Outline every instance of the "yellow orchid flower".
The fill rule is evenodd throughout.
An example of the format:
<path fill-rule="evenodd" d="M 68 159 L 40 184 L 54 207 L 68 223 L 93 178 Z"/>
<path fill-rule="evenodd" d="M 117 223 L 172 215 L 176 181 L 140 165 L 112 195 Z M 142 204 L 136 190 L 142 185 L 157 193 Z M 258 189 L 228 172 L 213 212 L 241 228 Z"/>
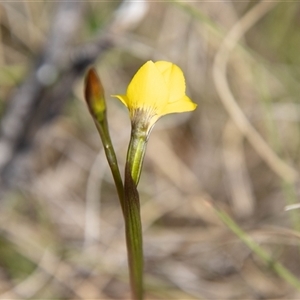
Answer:
<path fill-rule="evenodd" d="M 89 70 L 86 77 L 85 88 L 85 97 L 90 112 L 94 120 L 102 141 L 107 159 L 113 175 L 124 217 L 126 240 L 130 278 L 133 299 L 144 300 L 143 273 L 143 246 L 142 225 L 140 211 L 140 200 L 137 187 L 140 179 L 146 147 L 150 132 L 154 124 L 161 116 L 172 113 L 191 111 L 195 109 L 197 105 L 190 100 L 185 93 L 186 89 L 184 75 L 179 67 L 169 62 L 161 61 L 156 62 L 148 61 L 137 72 L 128 86 L 126 95 L 114 95 L 118 98 L 126 105 L 129 110 L 132 126 L 125 167 L 124 184 L 120 174 L 117 160 L 109 134 L 104 93 L 104 89 L 98 76 L 94 69 Z"/>
<path fill-rule="evenodd" d="M 161 61 L 156 62 L 148 61 L 136 73 L 128 86 L 126 95 L 114 95 L 126 105 L 129 110 L 132 124 L 149 132 L 154 124 L 161 116 L 172 113 L 177 113 L 191 111 L 195 109 L 197 105 L 190 100 L 191 99 L 184 94 L 186 89 L 184 76 L 180 68 L 171 62 Z"/>

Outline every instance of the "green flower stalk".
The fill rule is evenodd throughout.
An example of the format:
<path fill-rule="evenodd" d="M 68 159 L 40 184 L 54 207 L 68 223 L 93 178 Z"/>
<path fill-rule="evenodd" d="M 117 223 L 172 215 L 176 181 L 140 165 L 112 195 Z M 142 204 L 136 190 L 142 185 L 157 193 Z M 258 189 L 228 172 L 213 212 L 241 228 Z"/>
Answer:
<path fill-rule="evenodd" d="M 142 227 L 140 213 L 140 205 L 139 194 L 136 187 L 136 184 L 133 179 L 131 173 L 130 165 L 126 162 L 125 171 L 125 204 L 124 208 L 125 224 L 125 229 L 127 249 L 129 270 L 130 276 L 131 287 L 133 299 L 138 300 L 142 300 L 144 292 L 143 285 L 143 250 Z"/>
<path fill-rule="evenodd" d="M 143 162 L 146 150 L 146 147 L 148 138 L 148 134 L 140 128 L 138 127 L 132 127 L 131 137 L 128 149 L 127 156 L 127 164 L 130 171 L 131 176 L 136 186 L 137 186 L 140 178 Z"/>
<path fill-rule="evenodd" d="M 185 93 L 185 81 L 183 73 L 179 67 L 169 62 L 162 61 L 156 62 L 148 61 L 140 68 L 133 78 L 128 87 L 126 95 L 114 95 L 128 107 L 130 116 L 132 129 L 127 155 L 125 170 L 125 179 L 124 188 L 118 167 L 116 156 L 109 136 L 103 87 L 94 69 L 92 69 L 88 72 L 86 80 L 85 95 L 90 112 L 94 120 L 104 146 L 106 155 L 114 178 L 123 212 L 124 216 L 130 278 L 133 299 L 138 300 L 142 300 L 144 295 L 143 282 L 143 252 L 142 227 L 140 213 L 140 201 L 137 187 L 141 175 L 142 167 L 148 139 L 153 126 L 160 117 L 167 114 L 191 111 L 195 109 L 197 105 L 188 98 Z"/>
<path fill-rule="evenodd" d="M 92 116 L 101 139 L 110 168 L 114 179 L 123 213 L 124 215 L 124 191 L 123 184 L 119 169 L 117 160 L 110 136 L 108 126 L 106 108 L 106 104 L 103 86 L 95 70 L 96 69 L 91 68 L 87 73 L 85 83 L 85 97 L 89 111 Z"/>

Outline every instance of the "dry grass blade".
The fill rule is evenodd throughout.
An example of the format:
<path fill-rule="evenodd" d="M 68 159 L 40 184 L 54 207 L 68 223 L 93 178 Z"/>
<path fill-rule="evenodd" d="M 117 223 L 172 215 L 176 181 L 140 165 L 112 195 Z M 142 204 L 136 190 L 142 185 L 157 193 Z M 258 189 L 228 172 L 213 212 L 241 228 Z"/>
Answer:
<path fill-rule="evenodd" d="M 297 171 L 291 167 L 282 160 L 276 154 L 267 144 L 251 124 L 243 112 L 238 105 L 236 100 L 229 87 L 228 81 L 226 77 L 226 70 L 229 56 L 237 44 L 240 38 L 259 20 L 275 6 L 277 2 L 262 1 L 255 6 L 238 21 L 226 36 L 215 57 L 213 68 L 214 81 L 220 98 L 224 106 L 238 127 L 262 158 L 277 175 L 287 182 L 294 182 L 298 177 Z"/>
<path fill-rule="evenodd" d="M 253 188 L 249 176 L 246 165 L 245 158 L 243 151 L 243 136 L 234 123 L 230 119 L 225 127 L 223 137 L 223 151 L 224 163 L 228 176 L 228 180 L 231 191 L 232 206 L 236 216 L 239 216 L 239 218 L 246 218 L 252 216 L 255 209 L 255 201 L 253 193 Z"/>

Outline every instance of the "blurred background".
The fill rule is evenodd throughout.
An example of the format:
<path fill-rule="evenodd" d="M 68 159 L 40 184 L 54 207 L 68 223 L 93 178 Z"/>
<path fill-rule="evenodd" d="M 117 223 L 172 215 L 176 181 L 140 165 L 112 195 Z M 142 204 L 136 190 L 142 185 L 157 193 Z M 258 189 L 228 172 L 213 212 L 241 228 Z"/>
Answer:
<path fill-rule="evenodd" d="M 299 98 L 300 58 L 300 2 L 238 1 L 25 1 L 4 1 L 0 2 L 0 93 L 1 115 L 0 146 L 0 299 L 130 299 L 123 219 L 116 192 L 97 132 L 83 100 L 84 75 L 89 65 L 95 66 L 105 87 L 111 135 L 122 171 L 131 129 L 128 111 L 112 94 L 122 94 L 138 68 L 148 60 L 168 60 L 180 66 L 186 76 L 187 93 L 198 106 L 194 112 L 167 116 L 158 121 L 150 137 L 142 175 L 139 186 L 144 237 L 146 299 L 300 299 L 300 292 L 275 273 L 271 265 L 259 259 L 219 218 L 213 207 L 226 211 L 251 238 L 296 276 L 300 276 L 299 242 L 300 210 L 291 208 L 298 203 L 299 190 L 300 114 Z"/>

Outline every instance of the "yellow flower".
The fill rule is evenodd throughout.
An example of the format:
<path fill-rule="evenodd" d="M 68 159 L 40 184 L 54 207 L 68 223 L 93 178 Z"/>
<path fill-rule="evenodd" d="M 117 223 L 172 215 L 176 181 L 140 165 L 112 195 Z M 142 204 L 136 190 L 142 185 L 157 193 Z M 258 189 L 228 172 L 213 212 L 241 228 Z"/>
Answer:
<path fill-rule="evenodd" d="M 172 113 L 177 113 L 191 111 L 195 109 L 197 105 L 190 100 L 191 99 L 184 94 L 186 89 L 184 76 L 180 68 L 171 62 L 161 61 L 156 62 L 148 61 L 140 68 L 131 81 L 127 89 L 126 95 L 114 95 L 126 105 L 129 110 L 133 128 L 135 125 L 145 130 L 148 132 L 159 118 L 164 115 Z"/>

